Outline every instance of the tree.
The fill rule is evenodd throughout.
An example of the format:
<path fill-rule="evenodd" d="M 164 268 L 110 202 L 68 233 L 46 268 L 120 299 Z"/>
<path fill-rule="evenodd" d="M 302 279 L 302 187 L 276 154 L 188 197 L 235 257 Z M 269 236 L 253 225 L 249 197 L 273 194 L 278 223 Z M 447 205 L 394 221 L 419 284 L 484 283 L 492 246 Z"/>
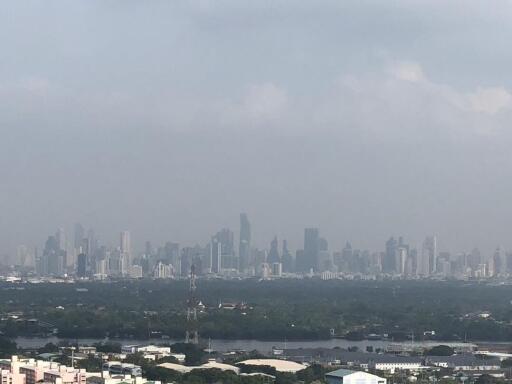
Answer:
<path fill-rule="evenodd" d="M 432 348 L 426 352 L 426 355 L 431 356 L 452 356 L 454 353 L 454 349 L 446 345 L 439 345 Z"/>
<path fill-rule="evenodd" d="M 512 366 L 512 359 L 509 358 L 504 360 L 501 363 L 501 367 L 504 368 L 511 368 Z"/>
<path fill-rule="evenodd" d="M 198 365 L 204 362 L 205 358 L 205 354 L 203 350 L 198 346 L 194 344 L 186 343 L 176 343 L 171 346 L 171 350 L 176 353 L 181 353 L 185 354 L 185 365 L 192 366 Z"/>
<path fill-rule="evenodd" d="M 58 346 L 53 343 L 49 342 L 51 343 L 44 344 L 46 345 L 38 349 L 38 353 L 40 354 L 45 353 L 51 353 L 58 352 L 59 350 Z"/>
<path fill-rule="evenodd" d="M 102 370 L 103 361 L 99 358 L 94 357 L 90 355 L 87 359 L 79 360 L 78 359 L 77 364 L 78 368 L 83 368 L 90 372 L 98 372 Z"/>
<path fill-rule="evenodd" d="M 495 378 L 490 375 L 486 374 L 482 374 L 475 382 L 477 384 L 494 384 L 497 382 L 496 378 Z"/>
<path fill-rule="evenodd" d="M 117 343 L 110 342 L 106 342 L 104 343 L 95 343 L 94 345 L 96 348 L 97 352 L 108 353 L 120 353 L 121 351 L 121 344 Z"/>
<path fill-rule="evenodd" d="M 8 339 L 0 336 L 0 358 L 10 358 L 10 356 L 16 354 L 17 350 L 17 345 L 15 342 Z"/>

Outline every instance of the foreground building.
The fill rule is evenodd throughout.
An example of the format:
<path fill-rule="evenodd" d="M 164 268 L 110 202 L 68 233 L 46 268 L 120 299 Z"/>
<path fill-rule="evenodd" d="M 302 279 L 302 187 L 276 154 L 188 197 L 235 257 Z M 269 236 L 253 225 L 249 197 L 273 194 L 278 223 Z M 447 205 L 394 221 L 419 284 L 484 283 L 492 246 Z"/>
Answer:
<path fill-rule="evenodd" d="M 326 382 L 329 384 L 386 384 L 386 379 L 375 375 L 364 372 L 358 371 L 354 371 L 346 369 L 340 369 L 335 371 L 327 373 L 325 376 Z"/>
<path fill-rule="evenodd" d="M 16 356 L 12 356 L 10 360 L 0 360 L 0 368 L 2 372 L 2 384 L 35 384 L 39 382 L 58 384 L 86 384 L 87 374 L 85 369 L 77 369 L 56 363 L 46 361 L 31 359 L 20 359 Z"/>

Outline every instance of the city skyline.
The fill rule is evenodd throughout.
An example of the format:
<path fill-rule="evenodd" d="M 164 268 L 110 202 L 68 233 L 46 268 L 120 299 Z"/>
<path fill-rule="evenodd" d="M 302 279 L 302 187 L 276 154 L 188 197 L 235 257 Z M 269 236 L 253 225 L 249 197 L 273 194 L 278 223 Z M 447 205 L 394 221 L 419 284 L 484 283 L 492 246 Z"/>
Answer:
<path fill-rule="evenodd" d="M 475 244 L 460 248 L 449 247 L 436 232 L 424 234 L 419 240 L 413 239 L 401 232 L 388 233 L 370 243 L 377 244 L 373 246 L 365 246 L 366 242 L 360 243 L 347 237 L 338 237 L 330 238 L 324 234 L 329 232 L 320 227 L 310 226 L 302 227 L 299 232 L 289 237 L 284 235 L 285 231 L 276 231 L 266 239 L 260 239 L 257 243 L 253 239 L 253 229 L 258 228 L 245 212 L 239 214 L 240 218 L 238 225 L 232 226 L 219 226 L 208 235 L 204 237 L 198 236 L 190 242 L 184 241 L 172 236 L 159 239 L 151 238 L 143 238 L 135 233 L 137 240 L 132 247 L 133 230 L 125 229 L 116 232 L 113 236 L 98 235 L 94 228 L 90 227 L 86 230 L 82 223 L 77 222 L 69 229 L 60 226 L 56 228 L 55 239 L 60 244 L 65 244 L 69 248 L 78 249 L 77 237 L 78 233 L 85 240 L 90 239 L 95 242 L 101 241 L 101 244 L 113 248 L 119 248 L 121 252 L 127 253 L 125 249 L 130 249 L 130 253 L 143 253 L 147 248 L 148 242 L 152 244 L 169 242 L 188 246 L 203 245 L 210 242 L 217 236 L 222 236 L 223 231 L 231 231 L 232 252 L 240 257 L 245 251 L 243 244 L 247 244 L 249 249 L 271 249 L 273 239 L 285 240 L 289 248 L 295 250 L 305 248 L 304 231 L 313 230 L 322 232 L 322 236 L 318 235 L 318 239 L 329 245 L 329 251 L 342 250 L 348 242 L 359 249 L 376 251 L 381 249 L 386 241 L 393 238 L 397 241 L 406 237 L 412 248 L 420 250 L 425 247 L 425 242 L 434 237 L 436 242 L 435 247 L 435 253 L 442 252 L 470 252 L 476 248 L 485 254 L 492 255 L 496 249 L 512 250 L 512 246 L 508 247 L 503 244 L 507 242 L 501 242 L 487 248 Z M 16 245 L 13 251 L 9 253 L 4 253 L 5 256 L 15 257 L 20 247 L 24 249 L 43 249 L 48 236 L 41 234 L 42 241 L 38 244 L 31 244 L 26 242 Z M 243 236 L 239 235 L 244 231 L 243 227 L 248 224 L 248 231 Z M 299 239 L 291 244 L 290 238 Z M 245 237 L 249 237 L 249 241 L 241 241 Z"/>
<path fill-rule="evenodd" d="M 302 247 L 290 248 L 286 238 L 280 238 L 276 235 L 262 248 L 252 243 L 252 223 L 247 213 L 240 213 L 238 233 L 228 228 L 221 228 L 206 241 L 185 244 L 170 240 L 160 243 L 153 243 L 147 240 L 142 251 L 133 246 L 131 232 L 127 230 L 120 231 L 117 245 L 102 243 L 94 229 L 86 230 L 81 223 L 74 224 L 74 237 L 68 237 L 64 228 L 58 228 L 55 233 L 48 236 L 41 250 L 21 245 L 17 247 L 15 256 L 10 262 L 13 273 L 28 277 L 73 277 L 93 279 L 118 278 L 153 278 L 162 279 L 187 277 L 192 267 L 197 275 L 211 275 L 221 277 L 232 277 L 295 278 L 319 276 L 323 279 L 350 278 L 354 276 L 413 278 L 506 278 L 512 274 L 512 251 L 497 245 L 491 252 L 482 251 L 477 247 L 467 250 L 448 251 L 440 248 L 437 235 L 427 235 L 419 247 L 402 236 L 391 236 L 377 248 L 371 249 L 360 248 L 348 239 L 343 248 L 331 245 L 316 226 L 304 228 Z"/>

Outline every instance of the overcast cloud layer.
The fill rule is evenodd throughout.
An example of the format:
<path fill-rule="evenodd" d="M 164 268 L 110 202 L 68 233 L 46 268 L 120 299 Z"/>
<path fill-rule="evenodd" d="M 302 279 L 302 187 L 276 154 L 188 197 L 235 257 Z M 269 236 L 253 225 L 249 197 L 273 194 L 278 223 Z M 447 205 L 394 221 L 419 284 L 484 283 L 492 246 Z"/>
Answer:
<path fill-rule="evenodd" d="M 274 234 L 288 238 L 293 249 L 301 246 L 304 226 L 318 226 L 334 249 L 350 239 L 356 247 L 378 249 L 389 236 L 402 234 L 415 245 L 428 234 L 437 234 L 442 248 L 453 252 L 479 246 L 489 253 L 498 243 L 512 250 L 512 73 L 512 3 L 505 1 L 189 1 L 12 1 L 0 3 L 0 253 L 11 253 L 17 244 L 41 245 L 48 234 L 79 221 L 94 228 L 103 242 L 115 244 L 119 230 L 130 229 L 137 248 L 147 239 L 156 243 L 171 240 L 186 244 L 203 243 L 224 225 L 238 230 L 238 213 L 246 210 L 252 223 L 256 245 L 265 246 Z"/>

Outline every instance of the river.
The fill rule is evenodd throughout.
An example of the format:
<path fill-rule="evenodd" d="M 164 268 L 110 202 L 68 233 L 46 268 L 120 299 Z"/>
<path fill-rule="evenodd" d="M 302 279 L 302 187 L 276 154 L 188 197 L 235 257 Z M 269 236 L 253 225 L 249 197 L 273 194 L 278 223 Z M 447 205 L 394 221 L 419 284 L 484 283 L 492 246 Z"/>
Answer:
<path fill-rule="evenodd" d="M 256 350 L 262 353 L 268 353 L 274 348 L 333 348 L 337 347 L 345 349 L 355 346 L 364 351 L 367 346 L 371 346 L 375 349 L 378 348 L 385 349 L 389 344 L 398 344 L 392 341 L 378 340 L 348 341 L 350 340 L 340 339 L 297 341 L 271 341 L 245 340 L 241 339 L 235 340 L 211 339 L 211 345 L 212 349 L 222 352 L 237 350 L 244 350 L 249 351 Z M 81 345 L 91 345 L 95 343 L 107 341 L 128 345 L 141 344 L 141 345 L 154 344 L 170 344 L 183 341 L 184 340 L 154 339 L 147 340 L 125 339 L 69 339 L 56 337 L 38 338 L 19 337 L 14 340 L 20 348 L 37 348 L 43 346 L 48 343 L 58 344 L 60 342 L 77 342 Z M 455 346 L 463 343 L 459 343 L 436 341 L 427 341 L 423 342 L 413 343 L 417 346 L 427 347 L 441 344 Z M 403 344 L 411 344 L 411 342 L 407 342 Z"/>

